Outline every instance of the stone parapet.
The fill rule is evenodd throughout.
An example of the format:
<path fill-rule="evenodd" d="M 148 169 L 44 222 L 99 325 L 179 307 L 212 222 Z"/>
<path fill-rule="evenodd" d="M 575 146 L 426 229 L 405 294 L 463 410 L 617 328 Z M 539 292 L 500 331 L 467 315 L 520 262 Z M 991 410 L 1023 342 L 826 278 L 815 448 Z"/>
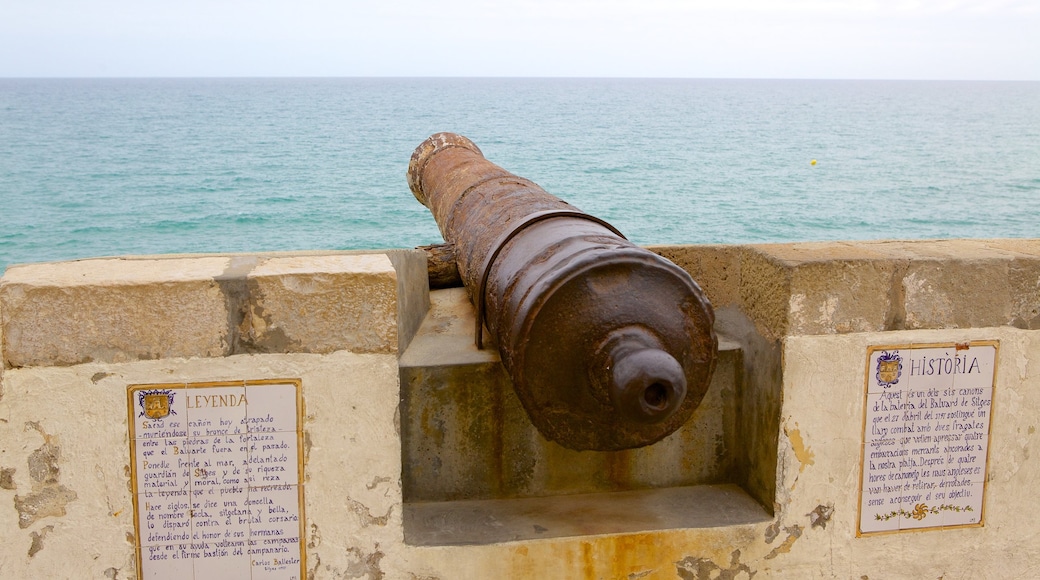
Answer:
<path fill-rule="evenodd" d="M 836 334 L 901 330 L 1010 326 L 1023 329 L 1040 329 L 1040 239 L 1020 240 L 956 240 L 825 242 L 731 246 L 656 246 L 649 248 L 684 267 L 703 288 L 716 308 L 734 307 L 745 313 L 765 337 Z"/>
<path fill-rule="evenodd" d="M 395 265 L 410 272 L 424 270 L 425 261 L 420 252 L 396 251 L 389 256 L 383 253 L 118 258 L 13 266 L 0 281 L 0 321 L 4 367 L 59 366 L 93 362 L 122 362 L 168 358 L 217 357 L 246 353 L 328 353 L 341 350 L 363 353 L 396 353 L 414 332 L 427 307 L 425 278 L 412 274 L 409 283 L 400 283 Z M 398 320 L 404 321 L 401 333 Z"/>
<path fill-rule="evenodd" d="M 275 258 L 261 261 L 244 277 L 249 291 L 240 330 L 241 344 L 247 350 L 269 353 L 294 352 L 329 353 L 338 350 L 372 353 L 395 353 L 397 348 L 396 274 L 387 256 L 374 254 L 345 257 L 341 256 L 318 256 Z"/>
<path fill-rule="evenodd" d="M 11 367 L 70 365 L 94 361 L 111 362 L 197 356 L 221 356 L 227 352 L 228 318 L 226 300 L 216 279 L 227 268 L 228 258 L 200 258 L 179 260 L 131 260 L 109 259 L 10 267 L 0 282 L 0 312 L 2 316 L 4 366 Z"/>
<path fill-rule="evenodd" d="M 187 521 L 205 542 L 209 515 L 166 494 L 187 476 L 202 503 L 236 482 L 207 471 L 190 475 L 153 463 L 144 439 L 159 441 L 181 468 L 233 467 L 288 466 L 295 489 L 249 489 L 276 501 L 257 509 L 257 528 L 221 519 L 219 531 L 269 546 L 265 526 L 297 513 L 282 539 L 298 557 L 282 577 L 472 579 L 497 578 L 845 578 L 1034 577 L 1040 566 L 1039 525 L 1030 510 L 1040 475 L 1035 410 L 1040 404 L 1040 239 L 653 247 L 691 273 L 714 303 L 722 351 L 712 390 L 687 427 L 650 448 L 611 454 L 566 451 L 541 438 L 511 396 L 496 353 L 473 345 L 474 312 L 463 290 L 427 293 L 423 254 L 413 251 L 122 258 L 11 267 L 0 283 L 0 504 L 0 578 L 185 578 L 183 560 L 209 567 L 195 579 L 246 575 L 212 572 L 223 564 L 259 568 L 253 553 L 161 556 L 195 549 L 150 527 L 153 508 L 166 522 Z M 196 433 L 149 431 L 174 411 Z M 296 442 L 295 452 L 279 444 L 230 451 L 218 445 L 258 440 Z M 296 405 L 252 389 L 295 388 Z M 237 404 L 218 391 L 233 383 L 245 389 Z"/>

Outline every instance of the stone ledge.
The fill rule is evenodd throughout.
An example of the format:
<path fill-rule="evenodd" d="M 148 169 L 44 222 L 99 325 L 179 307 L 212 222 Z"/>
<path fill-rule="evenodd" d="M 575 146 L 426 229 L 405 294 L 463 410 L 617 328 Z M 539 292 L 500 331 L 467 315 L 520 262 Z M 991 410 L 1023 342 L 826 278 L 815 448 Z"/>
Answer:
<path fill-rule="evenodd" d="M 0 339 L 5 367 L 77 364 L 90 361 L 111 362 L 194 356 L 209 357 L 248 352 L 403 352 L 428 305 L 422 259 L 411 250 L 387 252 L 350 252 L 249 255 L 112 258 L 10 267 L 0 282 Z M 1040 329 L 1040 239 L 834 242 L 751 245 L 658 246 L 650 248 L 688 270 L 716 307 L 734 307 L 747 314 L 765 338 L 898 330 L 1010 326 L 1023 329 Z"/>
<path fill-rule="evenodd" d="M 404 541 L 414 546 L 482 545 L 528 540 L 694 528 L 734 527 L 767 522 L 772 516 L 736 485 L 706 485 L 607 493 L 496 500 L 464 500 L 449 502 L 404 504 Z"/>
<path fill-rule="evenodd" d="M 4 365 L 10 367 L 69 365 L 94 361 L 113 362 L 196 356 L 221 356 L 227 352 L 227 314 L 225 298 L 216 279 L 226 269 L 229 259 L 214 257 L 198 259 L 161 260 L 133 260 L 108 259 L 9 267 L 0 284 L 0 322 L 2 326 Z"/>
<path fill-rule="evenodd" d="M 350 256 L 323 256 L 263 258 L 245 277 L 248 294 L 244 315 L 239 327 L 242 346 L 254 352 L 286 352 L 327 353 L 339 350 L 349 350 L 361 353 L 396 353 L 398 344 L 397 327 L 397 275 L 388 257 L 382 254 Z"/>
<path fill-rule="evenodd" d="M 425 310 L 425 284 L 400 284 L 391 258 L 383 253 L 345 253 L 309 255 L 259 255 L 109 258 L 10 267 L 0 282 L 0 336 L 4 367 L 60 366 L 94 362 L 123 362 L 166 358 L 217 357 L 241 353 L 325 353 L 342 350 L 364 353 L 396 353 L 414 331 L 415 321 L 399 336 L 398 317 L 419 320 Z M 411 272 L 421 258 L 401 250 L 392 260 Z M 399 293 L 409 293 L 408 300 L 399 301 Z M 404 314 L 399 312 L 400 302 L 407 302 Z"/>
<path fill-rule="evenodd" d="M 661 246 L 649 248 L 684 267 L 703 288 L 715 307 L 733 306 L 745 312 L 765 337 L 776 339 L 784 336 L 835 334 L 897 330 L 1009 326 L 1025 329 L 1040 329 L 1040 239 L 954 240 L 825 242 L 736 246 Z"/>

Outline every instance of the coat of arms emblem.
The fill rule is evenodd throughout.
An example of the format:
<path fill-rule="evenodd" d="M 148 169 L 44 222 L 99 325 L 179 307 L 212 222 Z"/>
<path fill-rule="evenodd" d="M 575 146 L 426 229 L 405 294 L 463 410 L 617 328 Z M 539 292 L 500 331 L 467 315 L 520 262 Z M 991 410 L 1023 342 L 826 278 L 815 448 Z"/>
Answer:
<path fill-rule="evenodd" d="M 883 351 L 877 360 L 877 365 L 876 378 L 879 385 L 884 388 L 888 388 L 892 385 L 897 384 L 901 375 L 902 364 L 902 360 L 898 353 L 894 352 Z"/>
<path fill-rule="evenodd" d="M 142 410 L 139 416 L 146 417 L 150 419 L 160 419 L 172 414 L 176 415 L 176 411 L 172 407 L 174 396 L 173 390 L 152 390 L 139 392 L 139 404 Z"/>

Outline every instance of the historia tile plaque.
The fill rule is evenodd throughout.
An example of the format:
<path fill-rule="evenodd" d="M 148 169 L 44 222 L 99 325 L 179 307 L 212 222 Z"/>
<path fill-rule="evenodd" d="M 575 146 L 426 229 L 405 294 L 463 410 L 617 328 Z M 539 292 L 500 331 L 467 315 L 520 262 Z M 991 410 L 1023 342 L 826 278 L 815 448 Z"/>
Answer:
<path fill-rule="evenodd" d="M 869 347 L 867 354 L 866 383 L 858 534 L 983 525 L 983 516 L 991 415 L 998 346 L 997 341 L 977 341 L 968 343 L 880 346 Z"/>
<path fill-rule="evenodd" d="M 301 382 L 297 379 L 278 380 L 136 385 L 128 386 L 128 411 L 135 518 L 138 579 L 179 579 L 238 578 L 281 580 L 299 580 L 305 575 L 305 555 L 302 543 L 304 524 L 301 433 Z"/>

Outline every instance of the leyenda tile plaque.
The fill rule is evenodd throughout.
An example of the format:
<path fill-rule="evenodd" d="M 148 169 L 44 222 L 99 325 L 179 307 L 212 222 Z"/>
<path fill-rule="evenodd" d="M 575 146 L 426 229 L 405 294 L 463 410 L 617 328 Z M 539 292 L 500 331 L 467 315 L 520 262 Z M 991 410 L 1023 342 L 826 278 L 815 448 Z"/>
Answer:
<path fill-rule="evenodd" d="M 299 580 L 305 577 L 302 429 L 301 381 L 297 379 L 134 385 L 128 387 L 128 418 L 134 501 L 138 578 L 157 580 L 227 578 Z"/>

